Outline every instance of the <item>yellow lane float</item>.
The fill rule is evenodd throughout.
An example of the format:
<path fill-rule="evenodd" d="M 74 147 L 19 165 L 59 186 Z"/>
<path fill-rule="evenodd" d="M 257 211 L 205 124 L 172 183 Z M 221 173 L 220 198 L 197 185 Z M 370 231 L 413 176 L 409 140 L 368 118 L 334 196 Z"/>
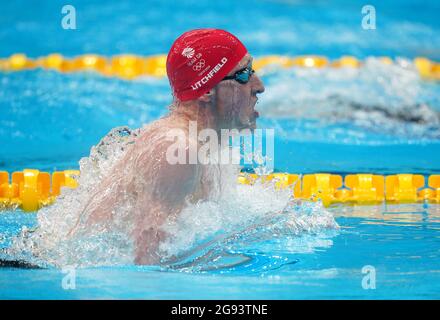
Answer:
<path fill-rule="evenodd" d="M 60 193 L 61 187 L 77 188 L 77 182 L 76 177 L 80 175 L 78 170 L 69 170 L 58 172 L 54 172 L 52 176 L 48 173 L 33 169 L 26 169 L 21 172 L 16 172 L 12 173 L 12 180 L 10 184 L 9 180 L 9 176 L 8 172 L 0 171 L 0 209 L 9 209 L 20 208 L 27 212 L 35 211 L 39 209 L 43 206 L 51 204 Z"/>
<path fill-rule="evenodd" d="M 297 57 L 293 58 L 292 62 L 293 66 L 305 67 L 310 68 L 314 67 L 315 68 L 320 68 L 328 66 L 329 62 L 327 58 L 326 57 L 318 56 L 299 56 L 301 57 Z"/>
<path fill-rule="evenodd" d="M 361 63 L 360 62 L 358 59 L 352 56 L 344 56 L 339 59 L 332 62 L 332 67 L 345 67 L 356 68 L 360 67 Z"/>
<path fill-rule="evenodd" d="M 290 189 L 294 197 L 310 201 L 321 201 L 326 206 L 334 204 L 346 204 L 371 205 L 386 202 L 390 204 L 405 203 L 440 203 L 440 175 L 430 175 L 426 182 L 424 175 L 414 174 L 399 174 L 385 176 L 365 173 L 357 174 L 350 174 L 343 176 L 329 173 L 301 174 L 275 173 L 264 176 L 258 176 L 252 173 L 241 173 L 238 177 L 238 183 L 246 185 L 263 184 L 271 183 L 275 189 Z M 79 170 L 69 170 L 53 172 L 52 174 L 33 169 L 26 169 L 21 172 L 13 172 L 11 182 L 9 180 L 9 172 L 0 171 L 0 209 L 11 209 L 20 208 L 27 212 L 35 211 L 46 205 L 53 203 L 63 187 L 74 188 L 78 186 L 77 180 L 80 174 Z"/>
<path fill-rule="evenodd" d="M 33 60 L 28 58 L 25 54 L 19 53 L 12 55 L 8 58 L 1 61 L 0 66 L 0 70 L 11 71 L 19 71 L 28 69 L 32 69 L 38 67 L 37 63 Z"/>
<path fill-rule="evenodd" d="M 257 58 L 253 60 L 253 66 L 254 70 L 258 71 L 271 66 L 272 67 L 285 67 L 283 68 L 292 67 L 293 65 L 293 60 L 288 57 L 275 55 L 270 55 L 263 57 Z"/>
<path fill-rule="evenodd" d="M 33 59 L 29 58 L 24 54 L 18 53 L 4 59 L 0 59 L 0 71 L 18 71 L 37 68 L 50 69 L 56 70 L 67 73 L 91 70 L 106 76 L 111 76 L 129 80 L 142 76 L 162 77 L 166 76 L 166 55 L 162 54 L 151 56 L 141 56 L 126 54 L 110 57 L 105 57 L 95 54 L 86 54 L 71 58 L 65 57 L 58 53 L 48 54 L 50 55 Z M 257 71 L 272 67 L 287 68 L 297 67 L 298 68 L 322 68 L 326 67 L 335 68 L 357 68 L 362 67 L 363 62 L 352 56 L 342 56 L 341 58 L 331 61 L 327 57 L 314 55 L 294 56 L 269 55 L 260 57 L 254 59 L 253 66 Z M 429 80 L 440 80 L 440 64 L 428 59 L 424 57 L 417 57 L 413 61 L 415 67 L 422 78 Z M 379 61 L 385 64 L 392 64 L 393 60 L 388 57 L 378 57 Z"/>
<path fill-rule="evenodd" d="M 421 77 L 431 80 L 440 80 L 440 64 L 423 57 L 418 57 L 414 59 L 414 64 L 416 67 Z"/>
<path fill-rule="evenodd" d="M 64 61 L 64 57 L 60 54 L 51 54 L 45 57 L 39 58 L 37 60 L 37 64 L 44 68 L 49 69 L 61 70 L 61 67 Z"/>
<path fill-rule="evenodd" d="M 301 176 L 293 174 L 286 174 L 278 173 L 263 177 L 259 177 L 255 174 L 243 173 L 238 177 L 238 183 L 253 185 L 259 180 L 260 183 L 276 180 L 275 187 L 286 188 L 291 188 L 294 196 L 306 200 L 314 201 L 321 200 L 325 206 L 338 203 L 348 203 L 362 205 L 386 203 L 417 203 L 421 202 L 440 203 L 440 175 L 431 175 L 428 179 L 428 185 L 425 185 L 425 178 L 423 175 L 409 174 L 401 174 L 385 176 L 365 173 L 359 174 L 351 174 L 344 176 L 326 173 L 306 174 Z"/>

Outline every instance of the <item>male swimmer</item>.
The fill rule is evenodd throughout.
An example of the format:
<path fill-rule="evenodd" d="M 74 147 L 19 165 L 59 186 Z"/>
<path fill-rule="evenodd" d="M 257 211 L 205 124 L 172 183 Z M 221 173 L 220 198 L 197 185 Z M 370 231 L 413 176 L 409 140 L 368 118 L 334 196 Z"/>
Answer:
<path fill-rule="evenodd" d="M 167 151 L 174 142 L 167 138 L 167 131 L 178 129 L 185 131 L 187 143 L 185 150 L 188 154 L 192 142 L 198 145 L 198 141 L 192 141 L 188 131 L 190 121 L 196 121 L 198 131 L 209 128 L 219 133 L 221 129 L 255 129 L 258 113 L 255 109 L 258 94 L 264 91 L 263 83 L 252 68 L 252 58 L 243 44 L 233 35 L 223 30 L 213 29 L 198 29 L 183 33 L 172 45 L 167 58 L 167 72 L 173 95 L 173 102 L 167 115 L 143 128 L 132 146 L 112 170 L 112 174 L 98 185 L 70 234 L 83 223 L 89 225 L 111 223 L 112 217 L 120 199 L 128 199 L 135 205 L 131 212 L 133 227 L 132 235 L 135 246 L 135 264 L 153 264 L 159 262 L 158 244 L 165 238 L 160 228 L 168 217 L 178 215 L 188 202 L 192 203 L 208 198 L 211 188 L 212 178 L 209 177 L 205 166 L 201 164 L 171 164 L 167 159 Z"/>

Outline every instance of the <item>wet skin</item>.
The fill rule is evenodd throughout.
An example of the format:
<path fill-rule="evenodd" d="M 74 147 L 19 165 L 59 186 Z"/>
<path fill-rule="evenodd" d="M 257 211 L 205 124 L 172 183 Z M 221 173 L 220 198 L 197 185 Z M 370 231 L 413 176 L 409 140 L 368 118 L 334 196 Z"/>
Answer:
<path fill-rule="evenodd" d="M 188 131 L 190 121 L 197 121 L 198 130 L 210 128 L 218 132 L 222 129 L 255 129 L 258 113 L 255 109 L 257 94 L 264 93 L 264 85 L 255 72 L 247 84 L 241 84 L 234 80 L 221 81 L 214 89 L 195 100 L 185 102 L 175 101 L 168 115 L 144 127 L 135 142 L 125 155 L 113 168 L 110 176 L 106 178 L 98 185 L 75 225 L 70 232 L 70 236 L 85 228 L 111 228 L 115 208 L 130 202 L 131 207 L 130 218 L 127 222 L 131 227 L 131 235 L 134 245 L 136 264 L 156 264 L 161 262 L 161 256 L 158 245 L 165 239 L 166 235 L 161 229 L 166 219 L 175 219 L 186 204 L 206 199 L 209 195 L 212 181 L 204 165 L 198 164 L 169 164 L 166 158 L 166 151 L 173 142 L 167 139 L 167 132 L 176 128 L 184 131 L 187 136 L 188 144 L 194 143 L 198 145 L 199 141 L 192 141 Z M 247 54 L 228 75 L 232 75 L 237 71 L 246 67 L 253 58 Z"/>

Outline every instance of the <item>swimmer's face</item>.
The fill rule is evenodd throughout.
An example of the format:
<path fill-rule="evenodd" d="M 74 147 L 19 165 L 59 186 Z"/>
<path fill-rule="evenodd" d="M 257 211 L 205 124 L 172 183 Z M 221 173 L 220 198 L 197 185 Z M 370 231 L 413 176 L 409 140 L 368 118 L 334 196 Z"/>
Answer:
<path fill-rule="evenodd" d="M 243 84 L 238 82 L 235 80 L 226 80 L 222 81 L 215 87 L 216 91 L 216 99 L 217 113 L 219 120 L 220 128 L 225 129 L 256 129 L 256 120 L 260 114 L 254 109 L 258 99 L 257 94 L 264 92 L 264 86 L 261 80 L 256 73 L 252 73 L 248 82 Z M 252 62 L 252 57 L 247 53 L 233 70 L 227 75 L 232 77 L 236 72 L 245 68 Z"/>

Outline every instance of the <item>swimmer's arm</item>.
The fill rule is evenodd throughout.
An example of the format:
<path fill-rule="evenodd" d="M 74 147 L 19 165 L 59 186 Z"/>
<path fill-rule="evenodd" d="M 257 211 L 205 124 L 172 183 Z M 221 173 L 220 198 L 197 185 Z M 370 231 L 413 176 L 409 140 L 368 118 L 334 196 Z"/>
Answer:
<path fill-rule="evenodd" d="M 200 173 L 199 166 L 195 164 L 182 164 L 180 163 L 174 164 L 167 159 L 167 151 L 170 145 L 169 141 L 168 143 L 159 144 L 154 152 L 155 157 L 153 160 L 152 168 L 149 166 L 143 166 L 142 163 L 146 162 L 150 159 L 141 159 L 137 166 L 144 182 L 148 185 L 149 192 L 152 196 L 152 200 L 162 204 L 166 208 L 172 211 L 175 209 L 181 209 L 187 198 L 194 194 L 194 192 L 200 179 Z M 186 159 L 189 159 L 189 151 L 185 149 L 186 155 Z"/>
<path fill-rule="evenodd" d="M 93 225 L 111 220 L 115 206 L 122 194 L 133 192 L 127 189 L 128 187 L 125 178 L 122 174 L 130 161 L 131 152 L 129 151 L 109 172 L 110 174 L 102 179 L 94 189 L 87 202 L 84 206 L 79 214 L 77 219 L 73 226 L 67 233 L 68 237 L 73 236 L 81 225 Z"/>
<path fill-rule="evenodd" d="M 166 152 L 171 142 L 163 142 L 150 149 L 146 148 L 135 157 L 131 154 L 127 154 L 112 170 L 113 174 L 107 177 L 98 185 L 90 199 L 84 207 L 72 229 L 68 232 L 69 236 L 75 233 L 79 225 L 83 224 L 88 225 L 100 223 L 111 220 L 112 214 L 119 197 L 123 194 L 143 193 L 145 196 L 140 196 L 142 203 L 142 198 L 146 199 L 148 194 L 149 202 L 144 204 L 138 203 L 138 206 L 151 207 L 157 208 L 156 217 L 165 217 L 171 213 L 180 211 L 183 207 L 185 203 L 185 199 L 193 193 L 199 175 L 196 165 L 182 164 L 170 164 L 166 157 Z M 121 174 L 128 165 L 134 168 L 127 173 L 134 176 L 127 179 L 119 180 L 117 176 Z M 132 180 L 131 183 L 121 183 L 128 180 Z"/>
<path fill-rule="evenodd" d="M 195 166 L 183 166 L 164 166 L 157 170 L 157 181 L 153 184 L 155 188 L 151 190 L 152 198 L 142 203 L 138 204 L 138 209 L 140 214 L 136 224 L 134 232 L 135 256 L 135 263 L 143 265 L 160 263 L 161 255 L 159 250 L 159 246 L 167 237 L 163 227 L 168 219 L 176 219 L 180 212 L 185 206 L 187 197 L 191 195 L 196 181 L 197 174 Z M 149 207 L 147 211 L 141 209 Z"/>
<path fill-rule="evenodd" d="M 123 190 L 122 191 L 123 185 L 115 184 L 111 177 L 106 178 L 97 187 L 82 210 L 72 228 L 68 231 L 67 236 L 70 237 L 76 233 L 80 225 L 93 225 L 108 221 L 112 218 L 112 213 L 120 195 L 122 194 Z"/>
<path fill-rule="evenodd" d="M 148 166 L 142 166 L 142 161 L 148 161 L 148 159 L 139 159 L 138 172 L 142 176 L 143 180 L 148 186 L 148 192 L 151 196 L 147 202 L 139 204 L 140 208 L 145 207 L 149 207 L 148 214 L 143 215 L 139 220 L 134 233 L 135 243 L 135 260 L 136 264 L 153 264 L 158 262 L 160 258 L 158 251 L 159 244 L 166 238 L 162 227 L 166 220 L 177 216 L 184 207 L 187 201 L 193 194 L 200 179 L 199 166 L 192 164 L 171 164 L 167 161 L 164 153 L 164 148 L 157 150 L 154 168 L 153 172 L 147 170 Z"/>

